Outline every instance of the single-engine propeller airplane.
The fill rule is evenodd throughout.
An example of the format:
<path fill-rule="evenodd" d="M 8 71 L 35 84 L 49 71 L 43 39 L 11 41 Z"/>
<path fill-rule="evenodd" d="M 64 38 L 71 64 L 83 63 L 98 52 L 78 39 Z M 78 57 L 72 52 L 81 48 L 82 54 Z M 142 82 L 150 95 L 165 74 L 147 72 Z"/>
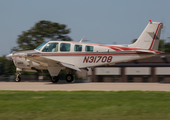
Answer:
<path fill-rule="evenodd" d="M 150 19 L 148 24 L 135 43 L 127 45 L 104 45 L 100 44 L 82 43 L 82 39 L 80 42 L 57 41 L 49 41 L 42 44 L 33 50 L 27 51 L 23 51 L 9 54 L 7 57 L 12 59 L 16 67 L 17 75 L 15 80 L 16 82 L 20 82 L 21 81 L 20 72 L 25 71 L 33 72 L 37 72 L 39 70 L 48 70 L 51 76 L 51 81 L 54 83 L 58 82 L 59 78 L 58 76 L 59 72 L 63 69 L 65 69 L 67 73 L 66 77 L 66 81 L 68 82 L 72 82 L 74 78 L 73 75 L 76 71 L 82 71 L 79 69 L 83 69 L 92 68 L 96 66 L 107 65 L 112 65 L 119 62 L 123 62 L 131 60 L 139 59 L 152 56 L 160 53 L 162 52 L 157 51 L 158 49 L 159 41 L 161 30 L 163 27 L 163 23 L 159 22 L 152 22 Z"/>

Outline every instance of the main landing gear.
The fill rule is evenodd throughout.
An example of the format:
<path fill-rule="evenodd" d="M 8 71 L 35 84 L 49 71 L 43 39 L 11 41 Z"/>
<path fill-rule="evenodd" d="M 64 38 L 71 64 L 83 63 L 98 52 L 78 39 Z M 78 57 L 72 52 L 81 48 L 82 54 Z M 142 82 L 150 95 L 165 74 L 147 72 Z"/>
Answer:
<path fill-rule="evenodd" d="M 69 83 L 73 82 L 74 78 L 72 74 L 67 74 L 66 77 L 66 81 Z"/>
<path fill-rule="evenodd" d="M 74 78 L 75 77 L 71 74 L 67 74 L 65 80 L 67 80 L 65 81 L 69 83 L 73 82 Z M 51 78 L 51 82 L 53 83 L 57 83 L 59 80 L 59 76 L 54 76 L 52 77 Z"/>
<path fill-rule="evenodd" d="M 51 82 L 56 83 L 59 81 L 59 76 L 55 76 L 51 77 Z"/>

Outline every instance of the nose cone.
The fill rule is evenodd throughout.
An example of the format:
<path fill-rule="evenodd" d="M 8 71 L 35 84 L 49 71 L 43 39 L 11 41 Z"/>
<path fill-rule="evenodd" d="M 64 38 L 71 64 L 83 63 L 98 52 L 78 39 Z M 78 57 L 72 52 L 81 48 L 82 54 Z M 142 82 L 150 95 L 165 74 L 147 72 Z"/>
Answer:
<path fill-rule="evenodd" d="M 12 55 L 14 55 L 12 53 L 6 56 L 6 57 L 10 59 L 12 59 Z"/>

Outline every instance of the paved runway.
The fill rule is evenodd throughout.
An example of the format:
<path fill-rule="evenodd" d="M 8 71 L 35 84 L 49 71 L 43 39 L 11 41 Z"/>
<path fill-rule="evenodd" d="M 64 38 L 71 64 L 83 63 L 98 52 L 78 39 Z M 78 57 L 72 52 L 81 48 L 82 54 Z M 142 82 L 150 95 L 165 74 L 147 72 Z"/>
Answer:
<path fill-rule="evenodd" d="M 20 83 L 14 82 L 0 82 L 0 90 L 21 90 L 38 91 L 58 91 L 56 90 L 65 91 L 79 91 L 83 90 L 100 91 L 124 91 L 133 90 L 150 91 L 170 91 L 170 84 L 162 83 L 59 83 L 53 84 L 50 82 L 18 82 Z"/>

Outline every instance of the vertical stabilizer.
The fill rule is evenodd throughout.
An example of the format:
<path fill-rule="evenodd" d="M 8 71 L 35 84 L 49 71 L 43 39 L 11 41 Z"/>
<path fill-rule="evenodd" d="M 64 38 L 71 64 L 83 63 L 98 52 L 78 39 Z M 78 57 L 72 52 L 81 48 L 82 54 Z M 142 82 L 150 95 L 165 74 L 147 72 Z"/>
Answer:
<path fill-rule="evenodd" d="M 159 41 L 161 30 L 163 27 L 163 23 L 159 22 L 152 22 L 150 19 L 148 24 L 142 33 L 139 37 L 136 42 L 130 45 L 128 45 L 128 47 L 137 48 L 147 49 L 152 50 L 158 50 Z"/>

